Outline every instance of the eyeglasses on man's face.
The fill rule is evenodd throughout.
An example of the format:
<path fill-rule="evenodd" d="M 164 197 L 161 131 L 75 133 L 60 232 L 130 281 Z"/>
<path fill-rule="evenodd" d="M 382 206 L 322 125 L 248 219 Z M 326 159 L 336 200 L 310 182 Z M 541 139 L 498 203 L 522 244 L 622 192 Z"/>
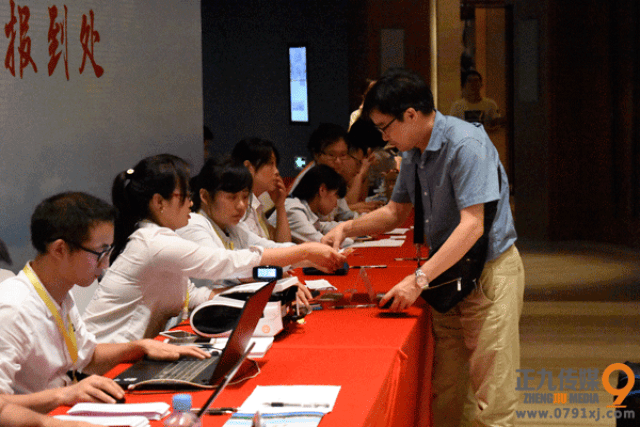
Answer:
<path fill-rule="evenodd" d="M 377 127 L 376 125 L 376 129 L 382 134 L 385 134 L 386 130 L 398 119 L 395 117 L 385 125 L 381 127 Z"/>
<path fill-rule="evenodd" d="M 101 251 L 97 251 L 87 248 L 76 242 L 70 241 L 63 239 L 67 243 L 93 255 L 97 256 L 97 263 L 100 264 L 104 259 L 108 258 L 113 249 L 114 245 L 111 245 L 105 248 Z"/>
<path fill-rule="evenodd" d="M 338 159 L 342 161 L 346 160 L 349 156 L 349 154 L 348 153 L 344 153 L 338 154 L 334 153 L 322 152 L 321 154 L 325 155 L 329 160 L 334 161 L 338 160 Z"/>

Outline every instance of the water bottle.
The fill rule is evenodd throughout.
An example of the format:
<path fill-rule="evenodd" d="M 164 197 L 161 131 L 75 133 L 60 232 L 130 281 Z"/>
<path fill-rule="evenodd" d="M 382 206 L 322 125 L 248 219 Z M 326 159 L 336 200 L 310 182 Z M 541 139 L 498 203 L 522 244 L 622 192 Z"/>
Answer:
<path fill-rule="evenodd" d="M 192 404 L 191 395 L 187 394 L 178 394 L 173 396 L 172 405 L 173 411 L 163 422 L 165 427 L 200 427 L 201 425 L 200 421 L 195 414 L 191 413 L 191 406 Z"/>

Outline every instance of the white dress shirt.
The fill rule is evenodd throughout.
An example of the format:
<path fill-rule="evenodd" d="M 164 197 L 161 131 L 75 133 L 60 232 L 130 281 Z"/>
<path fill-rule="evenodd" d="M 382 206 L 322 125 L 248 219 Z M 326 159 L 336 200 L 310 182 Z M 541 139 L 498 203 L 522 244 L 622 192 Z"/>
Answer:
<path fill-rule="evenodd" d="M 268 230 L 264 228 L 260 217 L 265 221 L 264 225 L 266 226 L 266 218 L 264 215 L 264 208 L 259 198 L 252 194 L 251 199 L 251 204 L 248 209 L 245 218 L 239 223 L 245 225 L 251 232 L 265 239 L 271 239 Z"/>
<path fill-rule="evenodd" d="M 15 275 L 12 271 L 4 269 L 0 269 L 0 282 L 4 281 L 4 280 L 15 276 Z"/>
<path fill-rule="evenodd" d="M 25 394 L 68 385 L 72 382 L 66 374 L 68 370 L 82 370 L 91 361 L 96 345 L 95 337 L 88 331 L 80 316 L 71 293 L 67 293 L 61 307 L 49 296 L 61 315 L 67 329 L 69 318 L 75 330 L 78 353 L 78 357 L 75 366 L 70 356 L 63 336 L 53 316 L 23 271 L 16 276 L 5 280 L 0 285 L 0 324 L 2 328 L 0 335 L 0 392 L 8 394 Z"/>
<path fill-rule="evenodd" d="M 226 277 L 250 276 L 253 267 L 259 265 L 263 250 L 257 247 L 246 250 L 233 252 L 204 246 L 182 238 L 172 230 L 144 220 L 131 236 L 125 248 L 105 273 L 83 316 L 89 331 L 95 334 L 98 342 L 120 343 L 158 336 L 169 319 L 181 313 L 188 294 L 189 308 L 193 308 L 210 298 L 211 290 L 207 288 L 196 288 L 188 277 L 205 278 L 214 280 Z"/>
<path fill-rule="evenodd" d="M 233 251 L 244 249 L 250 249 L 255 247 L 268 248 L 274 248 L 294 246 L 296 245 L 290 242 L 280 243 L 258 236 L 249 230 L 246 224 L 241 223 L 225 232 L 201 210 L 197 213 L 191 213 L 188 225 L 176 231 L 183 238 L 208 247 Z M 239 283 L 227 280 L 214 282 L 206 279 L 191 278 L 192 282 L 198 287 L 215 285 L 216 286 L 227 286 Z M 242 277 L 251 277 L 252 273 L 246 276 L 234 276 L 235 278 Z"/>
<path fill-rule="evenodd" d="M 256 234 L 249 229 L 248 225 L 242 222 L 233 227 L 223 230 L 201 210 L 197 213 L 191 213 L 188 225 L 176 231 L 181 237 L 207 247 L 229 249 L 233 250 L 248 249 L 255 247 L 270 248 L 274 248 L 295 246 L 295 244 L 290 242 L 279 243 Z"/>

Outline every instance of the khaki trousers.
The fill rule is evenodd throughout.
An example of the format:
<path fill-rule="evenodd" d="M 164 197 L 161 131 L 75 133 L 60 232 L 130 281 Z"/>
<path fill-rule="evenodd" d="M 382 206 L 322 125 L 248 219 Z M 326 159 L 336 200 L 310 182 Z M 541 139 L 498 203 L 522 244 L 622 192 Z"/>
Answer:
<path fill-rule="evenodd" d="M 435 341 L 434 364 L 432 381 L 433 405 L 433 425 L 437 427 L 482 426 L 513 426 L 517 401 L 516 382 L 520 359 L 519 346 L 519 321 L 522 309 L 524 286 L 524 270 L 521 258 L 515 246 L 511 246 L 498 258 L 486 264 L 477 287 L 469 296 L 448 312 L 443 314 L 433 311 L 433 330 Z"/>

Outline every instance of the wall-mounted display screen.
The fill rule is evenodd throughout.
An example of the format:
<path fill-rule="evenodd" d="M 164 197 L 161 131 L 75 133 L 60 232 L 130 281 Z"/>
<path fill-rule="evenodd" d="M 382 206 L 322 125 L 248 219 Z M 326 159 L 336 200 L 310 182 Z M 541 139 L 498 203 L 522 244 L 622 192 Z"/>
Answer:
<path fill-rule="evenodd" d="M 306 47 L 301 46 L 289 47 L 290 77 L 290 118 L 291 122 L 302 123 L 309 123 L 308 101 L 307 78 L 307 66 Z"/>

